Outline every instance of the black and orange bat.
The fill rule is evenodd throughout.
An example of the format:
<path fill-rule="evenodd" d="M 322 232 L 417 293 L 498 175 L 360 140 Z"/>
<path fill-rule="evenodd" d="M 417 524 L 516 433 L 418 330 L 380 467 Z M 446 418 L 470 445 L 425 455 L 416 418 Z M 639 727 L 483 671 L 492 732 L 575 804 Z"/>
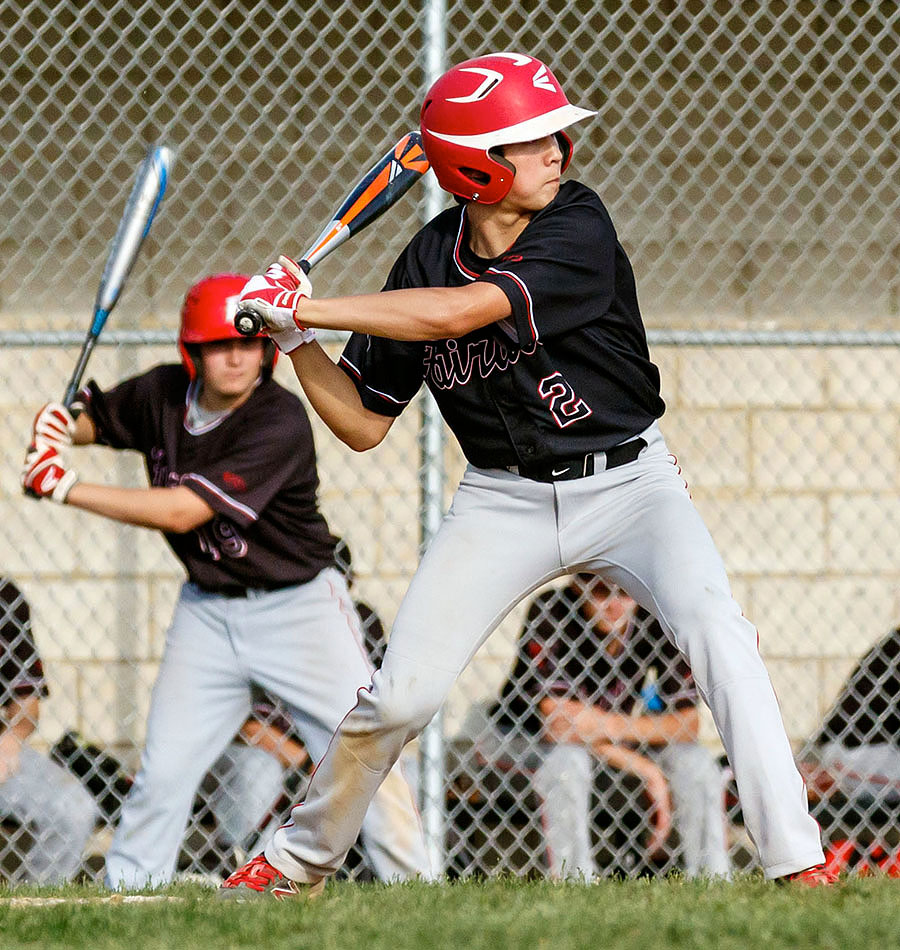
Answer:
<path fill-rule="evenodd" d="M 400 199 L 429 168 L 419 133 L 414 131 L 403 136 L 359 182 L 346 197 L 329 223 L 298 263 L 305 272 L 352 236 L 369 225 Z M 261 330 L 261 321 L 254 312 L 243 310 L 235 315 L 235 328 L 243 335 L 254 335 Z"/>

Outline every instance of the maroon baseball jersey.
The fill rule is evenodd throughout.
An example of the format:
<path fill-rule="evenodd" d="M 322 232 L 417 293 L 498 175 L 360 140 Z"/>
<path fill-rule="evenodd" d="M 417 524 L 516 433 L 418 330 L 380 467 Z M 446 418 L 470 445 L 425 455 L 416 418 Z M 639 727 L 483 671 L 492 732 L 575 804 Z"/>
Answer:
<path fill-rule="evenodd" d="M 186 424 L 186 408 L 191 395 L 187 373 L 178 365 L 164 365 L 125 381 L 104 394 L 92 380 L 86 390 L 87 410 L 97 428 L 97 441 L 117 449 L 133 449 L 143 454 L 152 486 L 186 486 L 203 498 L 216 513 L 212 520 L 185 534 L 166 533 L 165 537 L 193 581 L 208 591 L 220 591 L 235 586 L 275 588 L 308 581 L 333 562 L 335 542 L 317 505 L 318 479 L 312 430 L 301 400 L 270 379 L 261 382 L 244 404 L 208 426 L 191 431 Z"/>
<path fill-rule="evenodd" d="M 467 244 L 467 210 L 461 206 L 444 211 L 418 233 L 393 267 L 384 289 L 465 285 L 478 279 L 496 284 L 509 298 L 512 316 L 457 339 L 422 342 L 400 342 L 358 334 L 352 335 L 341 358 L 341 367 L 355 382 L 365 407 L 384 415 L 398 415 L 425 381 L 470 462 L 484 468 L 541 463 L 607 449 L 641 432 L 664 412 L 657 369 L 650 359 L 630 263 L 616 236 L 609 214 L 596 193 L 578 182 L 566 182 L 553 202 L 537 213 L 509 249 L 495 261 L 476 257 Z"/>

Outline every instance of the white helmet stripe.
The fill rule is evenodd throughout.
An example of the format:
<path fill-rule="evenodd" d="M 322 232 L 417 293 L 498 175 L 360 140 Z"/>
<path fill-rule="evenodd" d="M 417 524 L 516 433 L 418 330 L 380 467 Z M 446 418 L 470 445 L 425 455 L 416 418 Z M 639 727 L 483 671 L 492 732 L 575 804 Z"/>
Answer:
<path fill-rule="evenodd" d="M 450 135 L 431 130 L 427 133 L 436 138 L 457 145 L 477 149 L 488 149 L 499 145 L 530 141 L 552 134 L 578 121 L 597 113 L 569 104 L 544 114 L 504 128 L 489 132 L 467 135 Z"/>
<path fill-rule="evenodd" d="M 494 70 L 482 68 L 467 68 L 459 71 L 479 74 L 485 77 L 476 89 L 470 94 L 465 96 L 450 98 L 446 101 L 460 103 L 468 103 L 477 101 L 483 98 L 496 86 L 502 81 L 504 77 L 502 73 Z"/>
<path fill-rule="evenodd" d="M 501 52 L 499 53 L 489 54 L 492 56 L 509 59 L 517 66 L 523 66 L 535 61 L 531 56 L 516 52 Z"/>

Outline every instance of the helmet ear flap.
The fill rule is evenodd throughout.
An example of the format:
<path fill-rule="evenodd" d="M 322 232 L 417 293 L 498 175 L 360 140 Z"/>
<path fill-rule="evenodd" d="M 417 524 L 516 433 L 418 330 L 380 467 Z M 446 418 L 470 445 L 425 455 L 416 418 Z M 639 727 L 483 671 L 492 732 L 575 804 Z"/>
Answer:
<path fill-rule="evenodd" d="M 488 150 L 488 155 L 490 159 L 510 172 L 513 178 L 515 177 L 516 169 L 514 165 L 508 160 L 504 156 L 502 152 L 502 146 L 497 146 Z"/>
<path fill-rule="evenodd" d="M 516 167 L 502 155 L 502 147 L 498 146 L 489 150 L 487 154 L 487 161 L 482 168 L 476 168 L 465 166 L 460 166 L 458 172 L 462 177 L 470 182 L 472 187 L 471 194 L 466 196 L 467 199 L 478 201 L 482 194 L 489 189 L 493 190 L 505 186 L 504 191 L 507 191 L 516 173 Z"/>
<path fill-rule="evenodd" d="M 179 339 L 178 344 L 178 348 L 183 366 L 187 372 L 191 382 L 195 381 L 199 374 L 199 347 L 194 344 L 186 344 L 183 340 Z"/>
<path fill-rule="evenodd" d="M 264 356 L 262 364 L 262 379 L 267 380 L 272 376 L 279 352 L 274 342 L 270 338 L 266 337 L 264 341 Z"/>

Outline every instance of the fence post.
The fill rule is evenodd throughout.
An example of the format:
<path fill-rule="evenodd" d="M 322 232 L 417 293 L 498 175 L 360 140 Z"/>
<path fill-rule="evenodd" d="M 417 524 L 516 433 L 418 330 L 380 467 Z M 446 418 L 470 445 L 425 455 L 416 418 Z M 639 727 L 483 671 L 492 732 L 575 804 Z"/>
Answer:
<path fill-rule="evenodd" d="M 437 873 L 446 871 L 444 778 L 445 762 L 442 710 L 438 712 L 422 733 L 420 744 L 421 783 L 420 792 L 422 817 L 426 841 L 432 866 Z M 433 396 L 427 391 L 424 398 L 421 413 L 420 444 L 420 547 L 423 552 L 435 535 L 443 515 L 444 467 L 444 430 L 442 420 Z M 446 49 L 446 0 L 426 0 L 424 15 L 424 88 L 428 88 L 445 69 Z M 426 193 L 423 223 L 438 214 L 443 204 L 443 194 L 433 174 L 425 179 Z"/>

